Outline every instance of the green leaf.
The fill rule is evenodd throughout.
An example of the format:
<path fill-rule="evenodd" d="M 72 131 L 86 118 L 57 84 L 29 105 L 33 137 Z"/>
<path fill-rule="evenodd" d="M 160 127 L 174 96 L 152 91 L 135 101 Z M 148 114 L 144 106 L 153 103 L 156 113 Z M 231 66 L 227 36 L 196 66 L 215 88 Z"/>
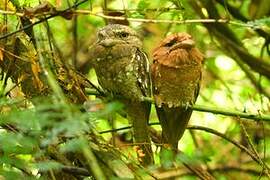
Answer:
<path fill-rule="evenodd" d="M 12 170 L 5 170 L 1 169 L 0 172 L 0 179 L 3 180 L 1 179 L 6 180 L 10 180 L 23 179 L 24 177 L 20 172 Z"/>
<path fill-rule="evenodd" d="M 265 17 L 267 18 L 258 19 L 254 21 L 250 21 L 247 23 L 251 23 L 252 25 L 252 23 L 256 25 L 267 26 L 269 27 L 270 25 L 270 17 Z"/>
<path fill-rule="evenodd" d="M 168 168 L 172 167 L 173 163 L 174 154 L 173 154 L 172 150 L 164 149 L 161 151 L 161 161 L 162 165 L 164 168 Z"/>
<path fill-rule="evenodd" d="M 137 6 L 137 7 L 139 10 L 143 10 L 149 7 L 150 6 L 150 2 L 146 0 L 140 0 L 140 1 Z"/>
<path fill-rule="evenodd" d="M 82 149 L 82 148 L 85 144 L 85 140 L 79 139 L 73 139 L 68 141 L 60 147 L 60 151 L 65 153 L 66 152 L 75 152 L 81 149 Z"/>
<path fill-rule="evenodd" d="M 40 162 L 33 164 L 35 168 L 39 169 L 40 171 L 44 171 L 53 170 L 60 169 L 62 165 L 62 164 L 59 163 L 54 161 L 42 161 L 44 162 Z"/>
<path fill-rule="evenodd" d="M 254 21 L 248 21 L 247 24 L 255 26 L 253 27 L 255 28 L 262 28 L 263 30 L 268 32 L 269 34 L 270 32 L 270 17 L 265 18 L 259 19 L 258 19 Z"/>
<path fill-rule="evenodd" d="M 26 137 L 20 134 L 14 134 L 9 133 L 5 134 L 2 134 L 0 137 L 0 146 L 2 150 L 6 153 L 11 154 L 11 153 L 20 154 L 25 154 L 32 153 L 35 148 L 38 144 L 36 140 L 33 138 Z"/>

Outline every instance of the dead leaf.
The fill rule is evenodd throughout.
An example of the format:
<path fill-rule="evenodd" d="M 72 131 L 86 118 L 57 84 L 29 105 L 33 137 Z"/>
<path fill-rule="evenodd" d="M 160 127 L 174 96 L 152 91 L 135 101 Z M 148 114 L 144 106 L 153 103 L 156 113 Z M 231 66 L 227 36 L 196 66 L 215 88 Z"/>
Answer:
<path fill-rule="evenodd" d="M 62 5 L 62 0 L 56 0 L 56 6 L 59 7 Z"/>
<path fill-rule="evenodd" d="M 24 8 L 24 15 L 29 17 L 30 18 L 34 17 L 37 13 L 38 14 L 49 12 L 55 12 L 56 10 L 54 6 L 48 2 L 45 2 L 41 4 L 32 8 L 33 7 L 28 7 Z"/>
<path fill-rule="evenodd" d="M 4 57 L 2 49 L 0 49 L 0 61 L 3 61 Z"/>

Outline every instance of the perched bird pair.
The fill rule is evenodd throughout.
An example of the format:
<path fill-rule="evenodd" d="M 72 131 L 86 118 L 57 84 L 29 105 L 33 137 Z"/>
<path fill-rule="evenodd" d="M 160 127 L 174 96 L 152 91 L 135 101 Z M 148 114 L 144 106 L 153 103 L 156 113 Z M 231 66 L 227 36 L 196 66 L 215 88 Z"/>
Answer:
<path fill-rule="evenodd" d="M 189 34 L 184 33 L 180 33 L 169 36 L 158 45 L 153 54 L 153 63 L 151 66 L 151 71 L 148 59 L 142 48 L 142 43 L 137 33 L 133 29 L 122 25 L 114 24 L 108 25 L 98 31 L 97 37 L 97 41 L 90 49 L 90 56 L 100 84 L 103 89 L 113 94 L 120 101 L 124 103 L 128 115 L 133 125 L 133 129 L 135 142 L 139 145 L 145 155 L 142 160 L 143 164 L 147 165 L 153 163 L 153 158 L 148 131 L 148 123 L 151 104 L 144 101 L 144 97 L 151 97 L 151 81 L 153 84 L 153 90 L 156 106 L 157 113 L 162 127 L 162 133 L 163 143 L 168 144 L 171 148 L 176 149 L 179 140 L 182 136 L 192 112 L 192 110 L 183 106 L 195 103 L 198 95 L 201 77 L 203 55 L 194 47 L 194 42 Z"/>

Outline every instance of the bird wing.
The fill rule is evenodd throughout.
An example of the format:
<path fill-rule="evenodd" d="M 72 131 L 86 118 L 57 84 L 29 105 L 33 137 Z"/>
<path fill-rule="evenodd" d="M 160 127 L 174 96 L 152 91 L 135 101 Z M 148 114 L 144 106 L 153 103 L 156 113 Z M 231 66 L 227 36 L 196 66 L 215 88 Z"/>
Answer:
<path fill-rule="evenodd" d="M 137 61 L 138 69 L 136 73 L 138 86 L 139 86 L 141 90 L 143 95 L 146 96 L 151 97 L 151 79 L 150 68 L 149 61 L 147 56 L 144 52 L 139 49 L 138 48 L 135 54 L 135 61 Z"/>
<path fill-rule="evenodd" d="M 200 73 L 200 75 L 196 88 L 194 92 L 194 102 L 191 102 L 192 104 L 195 103 L 196 100 L 199 95 L 200 88 L 202 76 L 202 73 Z"/>

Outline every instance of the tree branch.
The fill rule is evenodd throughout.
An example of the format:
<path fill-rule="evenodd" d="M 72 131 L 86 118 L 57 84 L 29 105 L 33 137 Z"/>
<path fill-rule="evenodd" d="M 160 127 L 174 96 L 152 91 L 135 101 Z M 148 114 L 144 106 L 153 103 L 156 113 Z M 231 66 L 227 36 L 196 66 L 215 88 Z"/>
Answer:
<path fill-rule="evenodd" d="M 223 108 L 218 108 L 210 107 L 199 105 L 188 105 L 188 107 L 185 106 L 187 105 L 182 106 L 184 107 L 193 109 L 195 111 L 212 113 L 213 114 L 217 114 L 226 116 L 237 117 L 242 118 L 249 119 L 257 121 L 265 121 L 270 122 L 270 115 L 260 114 L 255 114 L 243 112 L 232 110 L 226 110 Z M 89 95 L 100 95 L 98 92 L 92 89 L 86 89 L 86 93 Z M 145 96 L 144 101 L 150 102 L 154 104 L 154 100 L 151 98 L 146 97 Z"/>
<path fill-rule="evenodd" d="M 88 176 L 90 176 L 91 175 L 87 169 L 78 167 L 68 166 L 62 166 L 61 168 L 64 172 L 75 175 Z"/>
<path fill-rule="evenodd" d="M 214 23 L 210 24 L 208 23 L 204 23 L 204 26 L 208 29 L 209 33 L 212 33 L 218 39 L 220 43 L 223 47 L 224 50 L 231 58 L 231 54 L 235 54 L 240 59 L 247 64 L 250 68 L 251 69 L 260 74 L 266 76 L 269 80 L 270 78 L 270 63 L 261 58 L 254 57 L 253 55 L 249 54 L 247 50 L 244 47 L 242 43 L 237 37 L 233 31 L 224 23 L 223 24 L 219 23 Z M 207 16 L 201 12 L 201 8 L 206 8 L 210 18 L 217 19 L 221 18 L 220 17 L 217 10 L 212 1 L 207 0 L 203 1 L 198 1 L 192 0 L 190 3 L 201 18 L 208 18 L 208 16 Z"/>
<path fill-rule="evenodd" d="M 224 0 L 215 0 L 220 4 L 224 7 L 224 8 L 228 10 L 231 15 L 235 18 L 240 20 L 246 23 L 246 22 L 251 21 L 251 20 L 246 17 L 242 14 L 241 13 L 238 9 L 232 6 L 227 2 Z M 264 30 L 260 28 L 256 28 L 255 30 L 258 34 L 266 39 L 266 42 L 264 42 L 269 44 L 270 40 L 270 34 L 265 31 Z"/>
<path fill-rule="evenodd" d="M 236 141 L 232 139 L 231 139 L 227 136 L 226 135 L 215 130 L 207 127 L 192 125 L 193 126 L 188 126 L 187 129 L 198 130 L 204 131 L 215 135 L 220 137 L 223 139 L 224 139 L 237 147 L 248 154 L 254 161 L 262 167 L 264 167 L 266 168 L 265 173 L 267 175 L 270 177 L 269 172 L 269 168 L 267 164 L 263 161 L 258 158 L 260 157 L 258 157 L 247 148 Z M 130 126 L 126 126 L 128 127 L 121 127 L 123 128 L 108 130 L 99 132 L 102 134 L 105 133 L 114 132 L 126 129 L 133 128 Z M 151 123 L 148 125 L 156 125 L 160 124 L 156 122 L 155 123 Z"/>
<path fill-rule="evenodd" d="M 49 14 L 50 15 L 44 18 L 43 16 L 39 21 L 37 21 L 31 24 L 26 25 L 21 28 L 17 30 L 6 34 L 2 36 L 0 36 L 0 40 L 6 38 L 22 31 L 24 31 L 38 24 L 43 23 L 43 22 L 52 18 L 60 15 L 65 13 L 78 6 L 88 1 L 89 0 L 82 0 L 82 1 L 77 3 L 70 7 L 62 11 L 56 11 L 55 13 Z M 26 15 L 24 13 L 20 13 L 13 11 L 15 12 L 10 11 L 6 11 L 0 10 L 0 14 L 5 14 L 14 15 L 22 17 Z"/>

